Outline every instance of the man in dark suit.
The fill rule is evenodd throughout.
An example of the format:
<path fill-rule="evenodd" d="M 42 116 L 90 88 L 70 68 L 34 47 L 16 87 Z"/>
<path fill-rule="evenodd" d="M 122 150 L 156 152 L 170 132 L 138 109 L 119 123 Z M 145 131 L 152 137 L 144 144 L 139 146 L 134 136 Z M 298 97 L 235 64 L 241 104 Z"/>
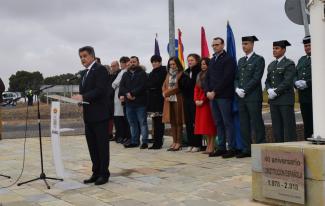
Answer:
<path fill-rule="evenodd" d="M 223 158 L 227 158 L 234 157 L 236 154 L 235 150 L 234 129 L 232 113 L 232 100 L 234 96 L 234 83 L 236 68 L 236 63 L 234 59 L 229 55 L 228 55 L 224 49 L 224 40 L 219 37 L 213 39 L 212 47 L 215 52 L 210 62 L 206 76 L 204 88 L 207 96 L 211 102 L 212 106 L 212 112 L 215 122 L 217 128 L 218 142 L 218 150 L 213 154 L 208 155 L 211 156 L 222 156 Z M 226 141 L 228 144 L 228 150 L 226 147 Z"/>
<path fill-rule="evenodd" d="M 265 143 L 265 129 L 264 122 L 262 116 L 262 108 L 263 96 L 261 80 L 264 72 L 265 65 L 265 61 L 263 57 L 257 54 L 253 50 L 254 46 L 254 42 L 259 40 L 254 36 L 247 36 L 242 38 L 242 46 L 245 56 L 239 59 L 238 64 L 238 69 L 235 80 L 235 85 L 238 101 L 240 121 L 240 125 L 241 135 L 243 142 L 243 149 L 239 155 L 235 156 L 238 158 L 251 157 L 252 131 L 253 130 L 256 136 L 256 143 Z"/>
<path fill-rule="evenodd" d="M 107 71 L 105 67 L 95 62 L 95 53 L 93 48 L 89 46 L 79 48 L 79 53 L 81 62 L 86 69 L 82 73 L 81 82 L 79 86 L 79 90 L 80 94 L 72 97 L 74 99 L 81 101 L 87 102 L 90 104 L 83 104 L 83 115 L 85 126 L 85 133 L 92 164 L 92 176 L 88 179 L 84 180 L 84 184 L 95 183 L 95 185 L 101 185 L 107 183 L 110 175 L 108 168 L 109 166 L 109 151 L 108 128 L 108 122 L 112 112 L 110 109 L 109 101 L 107 100 L 109 92 L 109 79 Z"/>
<path fill-rule="evenodd" d="M 292 45 L 286 40 L 279 41 L 273 42 L 273 55 L 276 59 L 270 63 L 267 69 L 267 78 L 265 83 L 268 94 L 272 124 L 272 128 L 273 136 L 276 142 L 284 142 L 295 141 L 297 140 L 296 129 L 296 125 L 294 107 L 295 100 L 294 87 L 294 79 L 296 72 L 295 63 L 291 60 L 285 57 L 286 47 Z"/>

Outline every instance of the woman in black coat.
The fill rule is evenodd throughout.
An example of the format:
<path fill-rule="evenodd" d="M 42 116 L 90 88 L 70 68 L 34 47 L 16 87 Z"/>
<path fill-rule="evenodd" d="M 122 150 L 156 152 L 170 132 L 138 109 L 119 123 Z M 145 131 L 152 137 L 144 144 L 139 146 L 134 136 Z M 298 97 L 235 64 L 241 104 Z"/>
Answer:
<path fill-rule="evenodd" d="M 190 152 L 197 152 L 201 150 L 202 144 L 202 135 L 195 135 L 194 132 L 195 115 L 196 111 L 196 106 L 194 100 L 194 90 L 196 83 L 197 77 L 201 70 L 200 66 L 200 62 L 201 60 L 199 55 L 197 54 L 189 54 L 187 58 L 188 63 L 189 67 L 184 71 L 185 77 L 181 82 L 180 87 L 183 93 L 184 99 L 184 112 L 185 118 L 186 130 L 188 145 L 189 146 L 187 151 Z"/>
<path fill-rule="evenodd" d="M 151 58 L 151 62 L 154 69 L 149 73 L 147 85 L 148 95 L 148 100 L 147 111 L 152 118 L 152 136 L 155 143 L 148 149 L 161 149 L 163 142 L 164 130 L 165 128 L 162 122 L 162 116 L 164 99 L 162 93 L 162 86 L 167 74 L 167 70 L 165 66 L 162 66 L 162 58 L 158 55 L 153 55 Z"/>

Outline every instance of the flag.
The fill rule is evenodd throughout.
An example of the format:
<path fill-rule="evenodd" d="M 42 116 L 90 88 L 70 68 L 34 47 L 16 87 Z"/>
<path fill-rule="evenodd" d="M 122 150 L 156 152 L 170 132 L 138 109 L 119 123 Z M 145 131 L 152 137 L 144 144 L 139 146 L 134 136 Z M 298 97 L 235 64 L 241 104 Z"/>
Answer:
<path fill-rule="evenodd" d="M 156 32 L 155 42 L 154 53 L 155 55 L 159 55 L 160 57 L 160 51 L 158 42 L 157 37 L 158 39 L 158 35 Z"/>
<path fill-rule="evenodd" d="M 206 37 L 205 31 L 204 27 L 201 27 L 201 57 L 203 58 L 208 57 L 210 56 L 208 47 Z"/>
<path fill-rule="evenodd" d="M 245 147 L 243 147 L 243 143 L 240 132 L 240 123 L 239 118 L 238 103 L 235 97 L 232 102 L 233 120 L 233 122 L 235 130 L 235 148 L 239 150 L 241 150 Z M 229 22 L 227 22 L 227 53 L 232 57 L 233 57 L 235 62 L 237 62 L 236 57 L 236 51 L 235 40 L 233 32 Z M 237 66 L 236 69 L 237 71 Z"/>
<path fill-rule="evenodd" d="M 236 51 L 235 40 L 232 29 L 228 21 L 227 23 L 227 53 L 236 60 Z"/>
<path fill-rule="evenodd" d="M 181 37 L 182 33 L 180 29 L 178 29 L 178 57 L 184 69 L 185 67 L 185 65 L 183 51 L 184 50 L 183 47 L 182 41 Z"/>

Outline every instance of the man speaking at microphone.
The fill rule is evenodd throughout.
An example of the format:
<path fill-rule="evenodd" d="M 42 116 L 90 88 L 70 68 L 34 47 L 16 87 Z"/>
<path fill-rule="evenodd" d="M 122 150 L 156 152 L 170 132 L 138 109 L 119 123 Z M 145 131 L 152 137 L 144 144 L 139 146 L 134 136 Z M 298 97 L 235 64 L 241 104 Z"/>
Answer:
<path fill-rule="evenodd" d="M 93 48 L 89 46 L 86 46 L 79 49 L 79 54 L 82 65 L 87 69 L 82 73 L 79 89 L 80 94 L 72 97 L 74 99 L 80 101 L 87 102 L 90 104 L 83 104 L 83 115 L 85 126 L 85 133 L 92 164 L 92 176 L 88 179 L 84 180 L 85 184 L 95 183 L 95 185 L 101 185 L 107 183 L 110 175 L 108 167 L 109 167 L 109 151 L 108 128 L 108 121 L 111 114 L 108 98 L 109 80 L 108 74 L 106 68 L 100 64 L 96 63 L 95 58 L 95 53 Z"/>

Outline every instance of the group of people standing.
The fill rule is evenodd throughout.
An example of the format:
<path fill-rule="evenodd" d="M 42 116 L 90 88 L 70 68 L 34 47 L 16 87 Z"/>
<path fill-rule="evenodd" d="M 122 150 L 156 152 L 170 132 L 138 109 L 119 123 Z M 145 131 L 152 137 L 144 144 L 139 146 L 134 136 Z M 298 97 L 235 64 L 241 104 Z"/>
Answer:
<path fill-rule="evenodd" d="M 115 131 L 115 140 L 119 143 L 123 143 L 125 148 L 156 149 L 162 149 L 165 124 L 170 124 L 173 141 L 167 151 L 181 151 L 185 141 L 187 145 L 187 152 L 198 152 L 202 150 L 203 139 L 208 141 L 204 152 L 211 157 L 221 156 L 225 158 L 237 157 L 238 158 L 251 157 L 251 146 L 254 135 L 256 143 L 266 143 L 264 121 L 262 115 L 262 106 L 263 98 L 262 79 L 265 68 L 265 59 L 254 52 L 254 43 L 259 40 L 254 36 L 244 36 L 242 40 L 242 47 L 245 54 L 238 62 L 224 50 L 225 43 L 221 37 L 213 38 L 212 45 L 214 53 L 211 58 L 202 58 L 197 54 L 192 53 L 187 56 L 188 67 L 186 70 L 177 57 L 170 57 L 166 66 L 162 66 L 162 56 L 156 55 L 151 56 L 152 72 L 146 73 L 137 56 L 121 57 L 119 61 L 112 62 L 109 74 L 105 67 L 95 61 L 95 55 L 93 47 L 83 47 L 78 51 L 83 65 L 87 68 L 83 71 L 80 86 L 80 94 L 72 98 L 89 102 L 83 108 L 87 142 L 93 166 L 93 174 L 85 183 L 105 184 L 108 180 L 109 147 L 108 138 L 110 132 L 107 125 L 114 119 Z M 294 89 L 298 90 L 301 111 L 304 123 L 305 138 L 311 137 L 313 133 L 312 114 L 312 98 L 310 37 L 306 36 L 303 40 L 306 55 L 300 58 L 297 67 L 293 61 L 285 57 L 286 47 L 291 45 L 288 41 L 284 40 L 273 42 L 273 55 L 276 59 L 268 65 L 265 86 L 267 92 L 272 122 L 272 132 L 275 142 L 297 141 L 296 126 L 294 109 L 295 97 Z M 236 143 L 234 121 L 234 101 L 238 102 L 240 129 L 243 146 L 239 151 Z M 152 117 L 152 129 L 153 145 L 149 147 L 149 137 L 147 117 Z M 186 129 L 182 131 L 184 123 Z"/>

